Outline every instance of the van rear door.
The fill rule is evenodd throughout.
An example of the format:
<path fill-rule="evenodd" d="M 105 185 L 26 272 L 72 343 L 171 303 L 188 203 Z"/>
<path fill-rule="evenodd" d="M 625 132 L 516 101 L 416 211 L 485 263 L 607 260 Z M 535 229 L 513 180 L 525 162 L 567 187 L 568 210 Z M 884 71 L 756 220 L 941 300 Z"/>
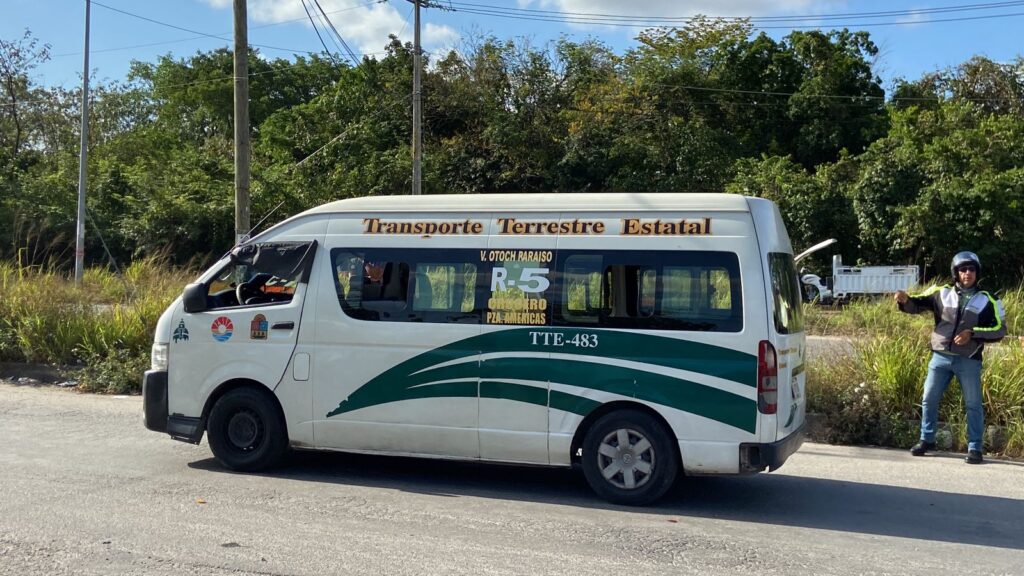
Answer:
<path fill-rule="evenodd" d="M 772 302 L 772 344 L 774 348 L 777 377 L 777 388 L 775 396 L 776 440 L 781 440 L 799 428 L 803 424 L 806 407 L 805 392 L 806 368 L 806 339 L 799 281 L 793 255 L 785 252 L 770 252 L 767 256 Z"/>

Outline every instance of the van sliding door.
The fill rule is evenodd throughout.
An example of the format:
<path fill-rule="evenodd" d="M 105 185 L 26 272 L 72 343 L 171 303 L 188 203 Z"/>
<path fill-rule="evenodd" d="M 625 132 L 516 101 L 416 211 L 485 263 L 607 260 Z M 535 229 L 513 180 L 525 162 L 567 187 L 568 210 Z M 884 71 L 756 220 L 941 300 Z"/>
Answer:
<path fill-rule="evenodd" d="M 546 226 L 558 223 L 558 213 L 510 214 L 497 215 L 491 222 L 488 249 L 483 255 L 482 267 L 491 271 L 486 286 L 487 304 L 481 336 L 480 365 L 479 434 L 481 459 L 548 464 L 548 458 L 548 350 L 543 343 L 549 338 L 550 308 L 553 303 L 553 279 L 556 235 Z"/>

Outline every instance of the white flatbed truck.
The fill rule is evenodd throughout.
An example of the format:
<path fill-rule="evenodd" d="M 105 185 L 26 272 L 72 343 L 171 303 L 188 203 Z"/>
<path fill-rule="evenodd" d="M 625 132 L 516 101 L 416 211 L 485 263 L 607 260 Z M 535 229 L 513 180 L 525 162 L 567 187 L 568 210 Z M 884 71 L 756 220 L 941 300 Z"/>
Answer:
<path fill-rule="evenodd" d="M 829 304 L 835 301 L 846 301 L 853 297 L 887 294 L 902 290 L 907 291 L 918 284 L 920 276 L 919 266 L 913 265 L 877 266 L 849 266 L 842 263 L 841 255 L 832 256 L 832 275 L 827 280 L 804 269 L 800 270 L 801 285 L 805 301 Z M 797 263 L 812 253 L 836 243 L 836 239 L 829 239 L 812 247 L 794 258 Z"/>

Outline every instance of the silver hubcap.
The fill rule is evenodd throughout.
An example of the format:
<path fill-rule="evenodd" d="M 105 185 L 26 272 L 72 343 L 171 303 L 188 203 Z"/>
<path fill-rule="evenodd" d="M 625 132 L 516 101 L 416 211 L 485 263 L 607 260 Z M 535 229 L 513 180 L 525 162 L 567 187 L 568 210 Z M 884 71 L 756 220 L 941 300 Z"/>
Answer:
<path fill-rule="evenodd" d="M 619 429 L 611 432 L 601 441 L 597 455 L 599 468 L 607 481 L 618 488 L 631 490 L 644 486 L 650 479 L 655 463 L 655 452 L 649 440 L 638 431 L 631 429 Z"/>

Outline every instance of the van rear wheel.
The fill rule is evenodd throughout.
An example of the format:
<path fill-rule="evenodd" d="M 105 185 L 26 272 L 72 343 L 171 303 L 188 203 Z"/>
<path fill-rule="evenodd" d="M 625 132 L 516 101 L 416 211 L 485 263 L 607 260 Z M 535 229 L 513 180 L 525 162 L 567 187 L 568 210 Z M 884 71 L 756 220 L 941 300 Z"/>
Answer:
<path fill-rule="evenodd" d="M 620 410 L 600 417 L 588 431 L 583 441 L 582 466 L 586 479 L 593 490 L 602 497 L 614 503 L 629 505 L 644 505 L 656 501 L 673 485 L 679 468 L 677 453 L 665 428 L 649 414 L 635 410 Z"/>
<path fill-rule="evenodd" d="M 277 465 L 288 450 L 286 426 L 274 402 L 266 393 L 251 388 L 241 388 L 229 392 L 216 401 L 210 413 L 207 428 L 208 440 L 213 454 L 220 463 L 229 469 L 241 471 L 257 471 Z"/>

